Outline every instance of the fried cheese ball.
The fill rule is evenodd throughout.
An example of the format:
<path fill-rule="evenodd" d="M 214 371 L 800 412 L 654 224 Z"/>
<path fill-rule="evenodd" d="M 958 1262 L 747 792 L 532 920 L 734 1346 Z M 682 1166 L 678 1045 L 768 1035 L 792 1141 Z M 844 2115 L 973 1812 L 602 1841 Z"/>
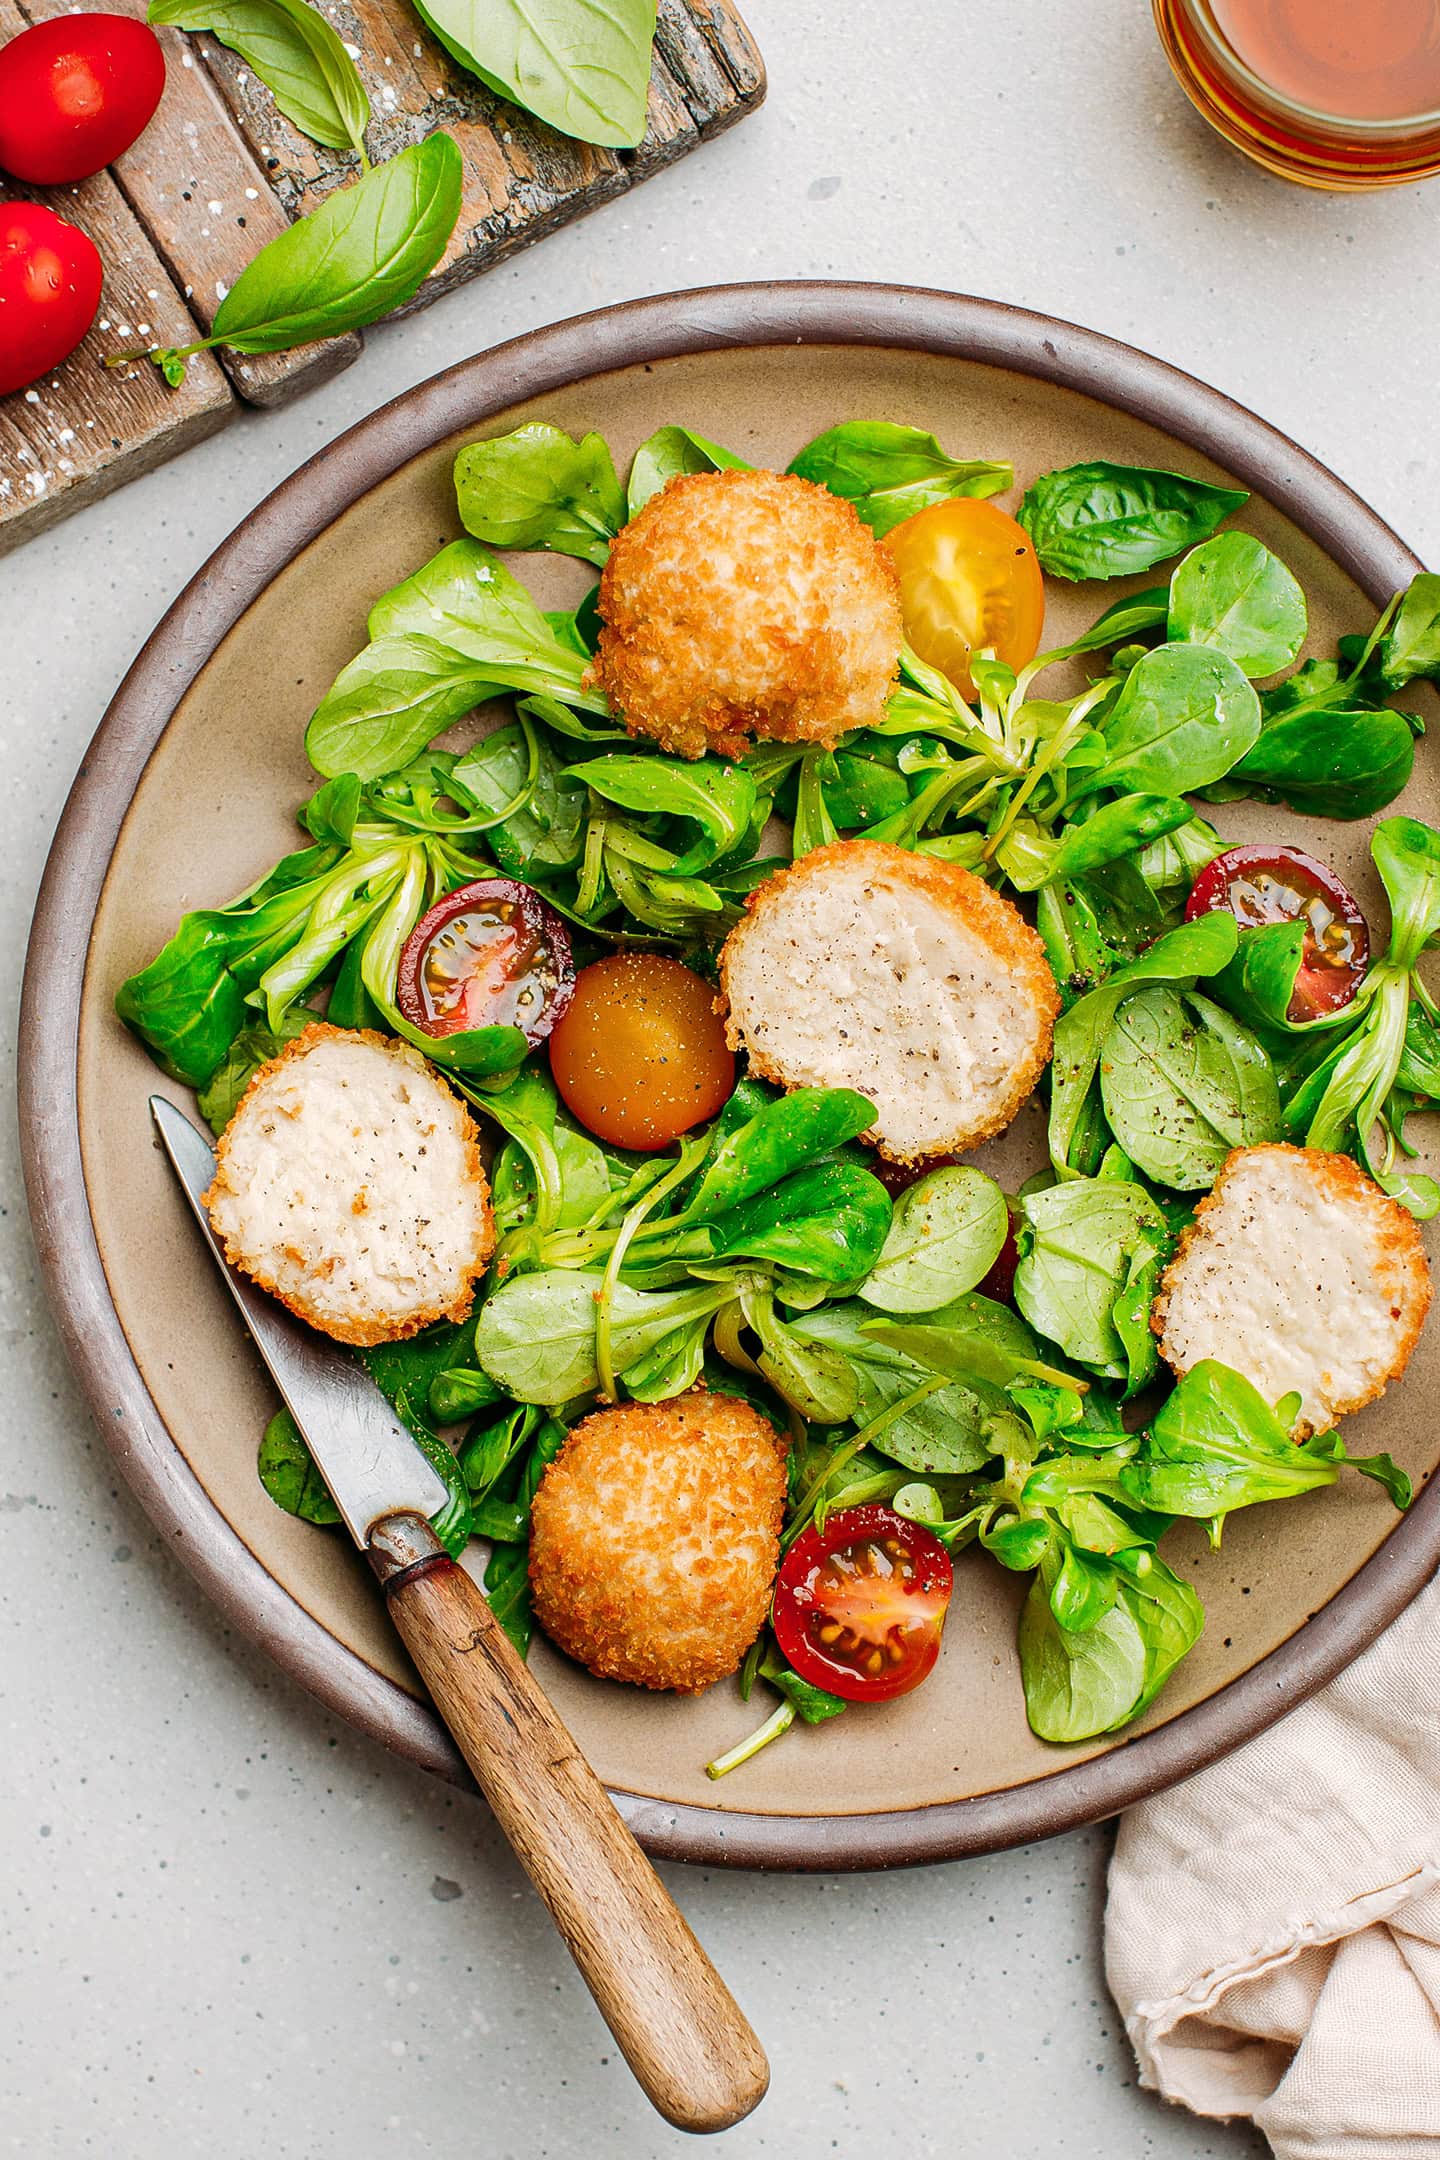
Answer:
<path fill-rule="evenodd" d="M 631 733 L 652 738 L 668 751 L 696 759 L 708 750 L 738 758 L 753 737 L 830 745 L 846 732 L 878 721 L 896 671 L 903 633 L 897 572 L 850 504 L 814 483 L 761 469 L 675 476 L 615 537 L 599 589 L 601 628 L 593 676 Z"/>
<path fill-rule="evenodd" d="M 416 1049 L 370 1030 L 344 1030 L 317 1021 L 255 1073 L 217 1145 L 215 1179 L 202 1198 L 227 1259 L 309 1324 L 345 1343 L 364 1347 L 401 1339 L 440 1319 L 465 1319 L 495 1242 L 489 1191 L 470 1112 Z"/>
<path fill-rule="evenodd" d="M 700 1386 L 668 1402 L 627 1403 L 596 1411 L 576 1426 L 541 1480 L 533 1502 L 529 1571 L 535 1616 L 554 1643 L 596 1675 L 658 1690 L 697 1694 L 736 1669 L 765 1620 L 776 1567 L 786 1490 L 786 1442 L 750 1404 Z"/>
<path fill-rule="evenodd" d="M 937 1154 L 960 1154 L 1006 1128 L 1034 1088 L 1050 1054 L 1059 995 L 1040 939 L 1012 904 L 962 867 L 881 842 L 841 840 L 812 852 L 760 884 L 722 948 L 719 972 L 730 1047 L 746 1051 L 752 1073 L 783 1085 L 853 1088 L 876 1104 L 877 1122 L 863 1137 L 890 1161 L 907 1165 Z"/>
<path fill-rule="evenodd" d="M 1293 1437 L 1301 1441 L 1381 1395 L 1404 1371 L 1429 1307 L 1432 1286 L 1423 1242 L 1414 1218 L 1345 1156 L 1277 1143 L 1232 1150 L 1163 1275 L 1151 1318 L 1162 1356 L 1179 1377 L 1207 1357 L 1241 1372 L 1270 1404 L 1295 1391 L 1302 1399 Z"/>

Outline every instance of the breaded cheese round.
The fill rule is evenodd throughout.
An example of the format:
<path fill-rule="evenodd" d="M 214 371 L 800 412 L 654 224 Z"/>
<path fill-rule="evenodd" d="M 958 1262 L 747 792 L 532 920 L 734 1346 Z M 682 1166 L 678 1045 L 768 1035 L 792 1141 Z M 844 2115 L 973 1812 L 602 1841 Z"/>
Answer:
<path fill-rule="evenodd" d="M 651 1404 L 627 1403 L 597 1411 L 577 1425 L 543 1477 L 533 1502 L 529 1570 L 535 1615 L 559 1648 L 597 1675 L 659 1690 L 698 1693 L 735 1670 L 764 1622 L 776 1568 L 786 1489 L 786 1441 L 747 1402 L 698 1387 L 672 1400 Z"/>
<path fill-rule="evenodd" d="M 960 866 L 873 841 L 847 840 L 821 847 L 759 885 L 721 951 L 720 976 L 730 1047 L 745 1049 L 753 1072 L 784 1086 L 851 1087 L 875 1102 L 878 1119 L 864 1136 L 885 1158 L 902 1164 L 965 1151 L 1008 1126 L 1034 1087 L 1050 1054 L 1059 997 L 1041 940 L 1012 904 Z"/>
<path fill-rule="evenodd" d="M 1344 1155 L 1274 1143 L 1231 1151 L 1163 1276 L 1151 1319 L 1162 1355 L 1178 1376 L 1208 1357 L 1244 1374 L 1270 1404 L 1295 1391 L 1302 1397 L 1295 1438 L 1328 1430 L 1339 1417 L 1380 1396 L 1404 1371 L 1429 1307 L 1432 1281 L 1415 1219 Z"/>
<path fill-rule="evenodd" d="M 463 1320 L 495 1243 L 490 1198 L 473 1122 L 463 1103 L 415 1048 L 370 1030 L 344 1030 L 317 1021 L 254 1074 L 218 1144 L 216 1175 L 203 1200 L 228 1260 L 311 1325 L 348 1344 L 367 1346 L 405 1338 L 438 1319 Z"/>
<path fill-rule="evenodd" d="M 667 750 L 694 759 L 710 749 L 737 758 L 751 737 L 826 744 L 878 720 L 897 669 L 903 630 L 896 570 L 850 504 L 813 482 L 764 470 L 726 471 L 673 477 L 615 537 L 601 581 L 598 606 L 602 624 L 593 675 L 631 733 L 651 737 Z"/>

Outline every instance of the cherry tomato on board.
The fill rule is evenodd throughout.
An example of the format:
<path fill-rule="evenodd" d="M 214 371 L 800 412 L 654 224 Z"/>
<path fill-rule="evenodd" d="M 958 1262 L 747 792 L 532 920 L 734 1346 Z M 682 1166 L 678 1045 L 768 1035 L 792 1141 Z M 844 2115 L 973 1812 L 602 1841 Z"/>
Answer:
<path fill-rule="evenodd" d="M 88 236 L 42 205 L 19 202 L 0 202 L 0 396 L 28 385 L 63 361 L 85 336 L 99 305 L 102 280 L 101 258 Z"/>
<path fill-rule="evenodd" d="M 1244 929 L 1303 917 L 1307 924 L 1302 961 L 1293 986 L 1287 1017 L 1301 1023 L 1338 1009 L 1350 1001 L 1364 975 L 1370 953 L 1367 921 L 1348 887 L 1325 865 L 1296 848 L 1282 844 L 1253 844 L 1233 848 L 1213 859 L 1196 877 L 1186 908 L 1187 921 L 1205 912 L 1229 909 Z"/>
<path fill-rule="evenodd" d="M 401 1012 L 411 1025 L 437 1038 L 494 1024 L 518 1027 L 533 1046 L 550 1034 L 571 1000 L 575 979 L 569 936 L 563 919 L 535 890 L 522 883 L 496 877 L 472 882 L 446 895 L 421 918 L 403 948 L 397 971 L 396 998 Z"/>
<path fill-rule="evenodd" d="M 820 1531 L 812 1524 L 801 1533 L 782 1560 L 774 1594 L 773 1623 L 781 1651 L 800 1677 L 848 1701 L 879 1703 L 918 1687 L 934 1666 L 953 1584 L 951 1557 L 930 1530 L 877 1503 L 837 1511 Z"/>
<path fill-rule="evenodd" d="M 1034 657 L 1039 645 L 1044 613 L 1043 578 L 1030 537 L 1016 520 L 989 501 L 959 496 L 922 510 L 892 529 L 880 544 L 889 551 L 899 576 L 906 637 L 920 657 L 944 673 L 967 698 L 974 694 L 970 662 L 975 652 L 989 647 L 1004 664 L 1017 669 Z"/>
<path fill-rule="evenodd" d="M 711 986 L 672 957 L 637 952 L 613 954 L 580 971 L 573 999 L 550 1041 L 550 1066 L 561 1098 L 578 1121 L 603 1141 L 627 1149 L 655 1149 L 717 1114 L 734 1090 L 734 1067 Z"/>
<path fill-rule="evenodd" d="M 47 186 L 74 182 L 95 174 L 133 144 L 153 116 L 164 88 L 165 66 L 160 41 L 146 24 L 127 16 L 99 12 L 58 15 L 25 30 L 0 49 L 0 166 L 23 181 Z"/>

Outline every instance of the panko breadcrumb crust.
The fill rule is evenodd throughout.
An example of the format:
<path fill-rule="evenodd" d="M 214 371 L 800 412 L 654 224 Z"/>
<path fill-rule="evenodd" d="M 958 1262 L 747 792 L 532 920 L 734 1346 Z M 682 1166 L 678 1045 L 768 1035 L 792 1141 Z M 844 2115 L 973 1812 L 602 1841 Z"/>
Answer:
<path fill-rule="evenodd" d="M 1429 1265 L 1419 1227 L 1410 1212 L 1384 1192 L 1349 1156 L 1277 1142 L 1231 1150 L 1208 1194 L 1199 1203 L 1163 1274 L 1150 1319 L 1162 1356 L 1179 1378 L 1183 1373 L 1175 1346 L 1166 1340 L 1171 1298 L 1191 1261 L 1201 1257 L 1213 1233 L 1207 1219 L 1224 1203 L 1228 1181 L 1256 1156 L 1284 1156 L 1302 1161 L 1319 1189 L 1335 1199 L 1368 1215 L 1378 1280 L 1397 1326 L 1396 1344 L 1386 1369 L 1368 1390 L 1333 1402 L 1334 1419 L 1350 1414 L 1383 1395 L 1389 1383 L 1402 1376 L 1421 1333 L 1433 1297 Z M 1322 1430 L 1303 1418 L 1294 1426 L 1293 1437 L 1300 1443 Z"/>
<path fill-rule="evenodd" d="M 903 635 L 897 572 L 851 504 L 813 482 L 764 470 L 728 470 L 674 477 L 615 536 L 599 586 L 600 635 L 592 675 L 631 734 L 654 738 L 665 750 L 693 759 L 711 751 L 739 758 L 753 737 L 831 745 L 844 733 L 877 722 L 896 674 Z"/>
<path fill-rule="evenodd" d="M 322 1040 L 333 1038 L 363 1041 L 402 1062 L 439 1087 L 457 1106 L 463 1140 L 466 1186 L 478 1194 L 481 1203 L 471 1256 L 450 1294 L 414 1311 L 402 1324 L 374 1320 L 359 1312 L 350 1325 L 337 1325 L 332 1318 L 320 1316 L 304 1299 L 286 1294 L 265 1267 L 237 1240 L 215 1226 L 228 1262 L 239 1269 L 301 1319 L 335 1339 L 361 1349 L 408 1338 L 441 1319 L 457 1323 L 467 1318 L 473 1306 L 476 1284 L 493 1254 L 495 1237 L 489 1185 L 479 1147 L 477 1129 L 467 1107 L 416 1048 L 371 1029 L 345 1030 L 318 1019 L 253 1074 L 216 1146 L 216 1175 L 201 1199 L 213 1221 L 213 1206 L 220 1191 L 239 1194 L 230 1177 L 231 1141 L 247 1111 L 269 1080 L 284 1067 L 305 1058 Z"/>
<path fill-rule="evenodd" d="M 1055 1022 L 1060 1010 L 1059 993 L 1041 939 L 1012 903 L 962 866 L 877 841 L 850 839 L 829 843 L 769 877 L 748 896 L 745 915 L 726 938 L 719 960 L 720 1000 L 717 1007 L 726 1017 L 726 1039 L 731 1050 L 745 1049 L 753 1074 L 787 1088 L 804 1084 L 781 1060 L 758 1053 L 746 1040 L 743 1024 L 731 1005 L 731 983 L 735 962 L 747 940 L 775 935 L 788 898 L 804 880 L 823 881 L 835 867 L 865 869 L 911 889 L 952 912 L 992 950 L 998 963 L 1018 979 L 1035 1016 L 1035 1034 L 1030 1044 L 1018 1047 L 1010 1089 L 988 1117 L 960 1129 L 919 1156 L 897 1153 L 869 1133 L 860 1136 L 884 1159 L 904 1164 L 970 1150 L 1008 1127 L 1033 1091 L 1051 1055 Z M 816 954 L 812 965 L 823 968 L 824 954 Z"/>
<path fill-rule="evenodd" d="M 748 1402 L 700 1387 L 654 1405 L 630 1402 L 593 1412 L 577 1425 L 543 1476 L 533 1502 L 529 1570 L 535 1618 L 558 1647 L 598 1676 L 658 1690 L 697 1694 L 735 1670 L 765 1620 L 776 1567 L 787 1486 L 785 1439 Z"/>

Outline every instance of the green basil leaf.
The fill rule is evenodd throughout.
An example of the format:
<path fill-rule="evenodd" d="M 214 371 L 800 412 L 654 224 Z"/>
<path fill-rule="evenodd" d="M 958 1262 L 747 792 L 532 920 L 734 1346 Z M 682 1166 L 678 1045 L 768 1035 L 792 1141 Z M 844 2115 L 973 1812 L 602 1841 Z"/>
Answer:
<path fill-rule="evenodd" d="M 418 12 L 458 63 L 495 91 L 565 134 L 586 142 L 617 148 L 635 148 L 645 134 L 656 11 L 655 0 L 610 0 L 602 7 L 589 0 L 422 0 L 417 0 Z"/>
<path fill-rule="evenodd" d="M 1034 543 L 1043 570 L 1068 580 L 1112 578 L 1142 571 L 1209 537 L 1223 519 L 1248 501 L 1247 492 L 1220 488 L 1167 471 L 1097 462 L 1054 471 L 1039 478 L 1026 493 L 1018 515 Z"/>
<path fill-rule="evenodd" d="M 257 1461 L 259 1480 L 270 1498 L 287 1513 L 314 1524 L 328 1526 L 338 1524 L 342 1518 L 289 1411 L 282 1409 L 269 1421 L 260 1443 Z"/>
<path fill-rule="evenodd" d="M 606 442 L 594 432 L 577 442 L 551 423 L 531 422 L 505 436 L 468 444 L 455 457 L 454 480 L 461 523 L 480 541 L 505 549 L 543 549 L 579 558 L 603 567 L 611 540 L 626 517 L 625 501 Z"/>
<path fill-rule="evenodd" d="M 833 428 L 806 445 L 789 464 L 788 472 L 823 486 L 852 503 L 862 519 L 879 538 L 919 510 L 957 496 L 989 497 L 1013 485 L 1013 467 L 1007 462 L 953 459 L 933 435 L 919 429 L 888 422 L 852 421 Z"/>
<path fill-rule="evenodd" d="M 996 1260 L 1009 1233 L 1009 1212 L 1003 1192 L 991 1178 L 972 1166 L 945 1166 L 930 1173 L 900 1195 L 880 1258 L 862 1285 L 860 1295 L 870 1306 L 892 1313 L 930 1313 L 976 1287 Z"/>
<path fill-rule="evenodd" d="M 1158 984 L 1123 1000 L 1105 1036 L 1100 1062 L 1102 1100 L 1113 1135 L 1140 1171 L 1160 1184 L 1183 1192 L 1210 1188 L 1231 1149 L 1277 1141 L 1281 1136 L 1279 1092 L 1270 1059 L 1254 1036 L 1220 1006 L 1201 996 Z"/>
<path fill-rule="evenodd" d="M 1168 634 L 1173 639 L 1206 645 L 1227 655 L 1249 677 L 1272 675 L 1296 660 L 1309 627 L 1304 593 L 1288 567 L 1259 541 L 1246 533 L 1227 532 L 1198 546 L 1178 566 L 1171 579 Z"/>
<path fill-rule="evenodd" d="M 206 31 L 237 53 L 269 88 L 279 109 L 315 142 L 336 149 L 351 149 L 363 154 L 365 130 L 371 117 L 369 100 L 351 56 L 331 24 L 304 0 L 150 0 L 146 20 L 154 26 L 172 25 L 188 32 Z"/>
<path fill-rule="evenodd" d="M 463 174 L 462 156 L 452 136 L 440 129 L 349 185 L 335 190 L 256 254 L 222 301 L 213 321 L 210 343 L 225 343 L 244 353 L 274 352 L 365 326 L 409 300 L 442 256 L 459 215 Z"/>
<path fill-rule="evenodd" d="M 1132 669 L 1102 724 L 1108 757 L 1088 783 L 1156 795 L 1181 796 L 1220 778 L 1254 745 L 1262 727 L 1258 696 L 1232 659 L 1198 645 L 1166 644 L 1144 655 Z"/>
<path fill-rule="evenodd" d="M 672 478 L 686 474 L 724 470 L 749 470 L 746 462 L 729 451 L 682 426 L 672 425 L 659 429 L 636 450 L 629 475 L 627 491 L 628 515 L 633 518 Z"/>

